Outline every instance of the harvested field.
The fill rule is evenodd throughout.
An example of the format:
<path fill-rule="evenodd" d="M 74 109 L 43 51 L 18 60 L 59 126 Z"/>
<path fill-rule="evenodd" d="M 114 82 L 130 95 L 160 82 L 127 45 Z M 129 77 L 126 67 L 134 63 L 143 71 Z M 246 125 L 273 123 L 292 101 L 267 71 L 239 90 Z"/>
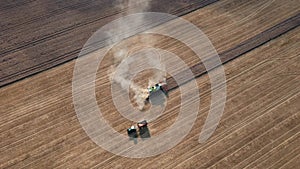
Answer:
<path fill-rule="evenodd" d="M 13 1 L 0 3 L 1 32 L 0 65 L 0 168 L 179 168 L 295 168 L 299 167 L 300 141 L 300 29 L 300 3 L 293 0 L 251 1 L 228 0 L 220 1 L 214 0 L 200 1 L 139 1 L 134 3 L 118 1 L 106 1 L 81 1 Z M 182 141 L 170 150 L 155 156 L 136 159 L 119 156 L 107 151 L 94 143 L 83 129 L 76 115 L 72 92 L 72 77 L 77 55 L 86 41 L 97 29 L 116 18 L 129 14 L 143 11 L 154 11 L 171 13 L 186 19 L 202 30 L 209 38 L 219 54 L 226 74 L 227 98 L 222 118 L 215 132 L 205 143 L 199 143 L 199 136 L 209 112 L 211 101 L 211 93 L 219 88 L 211 89 L 210 80 L 202 61 L 184 44 L 171 38 L 157 35 L 139 35 L 128 38 L 109 51 L 114 51 L 126 45 L 129 52 L 141 49 L 146 45 L 172 52 L 181 58 L 195 75 L 200 95 L 199 111 L 192 129 Z M 126 135 L 126 130 L 133 122 L 123 117 L 114 106 L 110 89 L 111 84 L 108 73 L 114 53 L 108 52 L 100 66 L 95 82 L 96 99 L 103 116 L 110 125 L 120 133 Z M 169 74 L 167 80 L 170 90 L 164 112 L 156 119 L 149 123 L 149 128 L 153 137 L 157 136 L 168 129 L 177 120 L 181 107 L 180 87 L 191 88 L 192 81 L 187 81 L 179 86 Z M 147 86 L 144 73 L 136 76 L 135 82 Z M 92 58 L 104 49 L 85 56 Z M 174 63 L 173 67 L 180 70 L 183 68 Z M 193 98 L 189 98 L 189 104 L 196 102 Z M 119 87 L 116 93 L 120 94 L 123 88 Z M 84 84 L 82 90 L 89 90 Z M 86 110 L 92 105 L 86 105 Z M 112 141 L 111 146 L 117 145 Z"/>

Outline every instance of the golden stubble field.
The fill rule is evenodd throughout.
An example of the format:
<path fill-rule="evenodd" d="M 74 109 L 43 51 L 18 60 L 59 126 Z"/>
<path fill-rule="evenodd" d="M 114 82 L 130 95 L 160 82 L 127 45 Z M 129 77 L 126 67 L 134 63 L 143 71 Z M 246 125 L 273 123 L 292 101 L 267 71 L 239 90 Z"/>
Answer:
<path fill-rule="evenodd" d="M 206 143 L 198 144 L 199 134 L 202 128 L 209 110 L 211 94 L 209 78 L 206 74 L 196 78 L 200 94 L 200 111 L 191 132 L 177 146 L 162 154 L 152 157 L 141 159 L 134 159 L 118 156 L 106 151 L 91 141 L 82 128 L 76 116 L 72 99 L 72 78 L 75 60 L 70 61 L 40 73 L 0 88 L 0 168 L 170 168 L 297 168 L 299 164 L 300 143 L 300 94 L 300 68 L 300 29 L 297 27 L 251 50 L 223 65 L 225 70 L 227 82 L 227 99 L 224 113 L 215 133 Z M 249 15 L 265 2 L 252 1 L 240 2 L 229 0 L 219 1 L 182 16 L 199 27 L 209 38 L 219 53 L 225 52 L 235 48 L 249 39 L 296 15 L 299 25 L 299 3 L 295 1 L 284 1 L 276 0 L 253 16 Z M 132 122 L 124 118 L 117 112 L 110 95 L 110 83 L 107 74 L 110 65 L 113 61 L 109 52 L 102 65 L 102 69 L 97 73 L 96 86 L 97 102 L 105 118 L 114 129 L 124 134 Z M 145 37 L 138 36 L 127 39 L 126 44 L 131 52 L 149 45 L 173 52 L 182 58 L 190 67 L 200 62 L 193 52 L 181 43 L 171 38 L 152 35 Z M 180 91 L 178 87 L 170 92 L 165 110 L 159 118 L 149 124 L 149 128 L 153 136 L 158 135 L 172 125 L 176 119 L 180 108 Z M 145 85 L 144 73 L 136 77 L 135 82 Z M 18 55 L 17 51 L 7 55 Z M 186 83 L 184 87 L 189 87 L 190 83 Z"/>

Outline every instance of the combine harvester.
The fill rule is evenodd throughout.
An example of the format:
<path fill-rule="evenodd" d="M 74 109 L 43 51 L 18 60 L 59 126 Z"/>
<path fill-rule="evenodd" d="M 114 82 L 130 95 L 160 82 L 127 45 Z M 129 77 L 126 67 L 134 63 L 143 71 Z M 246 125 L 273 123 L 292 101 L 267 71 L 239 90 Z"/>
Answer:
<path fill-rule="evenodd" d="M 150 86 L 147 88 L 148 94 L 148 96 L 145 100 L 145 102 L 149 102 L 150 96 L 158 92 L 158 91 L 162 91 L 165 95 L 166 96 L 168 97 L 168 90 L 167 83 L 163 82 L 160 82 L 154 85 L 155 86 Z"/>

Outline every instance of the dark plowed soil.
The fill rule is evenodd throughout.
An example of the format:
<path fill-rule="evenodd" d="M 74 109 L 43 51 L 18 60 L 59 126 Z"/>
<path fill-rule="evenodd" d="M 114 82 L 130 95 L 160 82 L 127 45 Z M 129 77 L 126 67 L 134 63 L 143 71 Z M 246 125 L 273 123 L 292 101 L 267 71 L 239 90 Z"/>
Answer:
<path fill-rule="evenodd" d="M 145 12 L 149 11 L 154 12 L 160 12 L 169 13 L 174 15 L 181 16 L 195 10 L 203 7 L 217 1 L 218 0 L 207 0 L 203 1 L 189 0 L 185 1 L 177 0 L 166 0 L 162 1 L 156 0 L 129 1 L 113 0 L 97 0 L 91 1 L 87 0 L 83 1 L 82 0 L 68 1 L 48 0 L 28 2 L 20 0 L 8 3 L 3 2 L 0 6 L 1 11 L 0 16 L 1 20 L 0 35 L 1 39 L 0 48 L 0 55 L 1 59 L 0 66 L 0 87 L 7 84 L 66 62 L 76 58 L 84 44 L 93 33 L 103 26 L 111 21 L 123 16 L 134 13 Z"/>

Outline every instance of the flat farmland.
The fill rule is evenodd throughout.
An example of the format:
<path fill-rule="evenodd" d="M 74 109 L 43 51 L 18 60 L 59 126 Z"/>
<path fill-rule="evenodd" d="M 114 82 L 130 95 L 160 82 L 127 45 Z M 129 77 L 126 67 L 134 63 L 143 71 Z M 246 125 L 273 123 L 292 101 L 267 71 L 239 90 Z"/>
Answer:
<path fill-rule="evenodd" d="M 177 168 L 298 168 L 300 159 L 300 27 L 300 2 L 291 0 L 259 1 L 255 0 L 245 1 L 228 0 L 218 1 L 143 1 L 1 1 L 0 6 L 1 31 L 0 66 L 0 168 Z M 109 77 L 110 65 L 114 64 L 114 52 L 126 46 L 128 53 L 140 50 L 148 46 L 165 50 L 175 54 L 182 59 L 194 74 L 195 80 L 178 85 L 169 73 L 166 79 L 170 89 L 165 108 L 158 118 L 150 121 L 148 126 L 152 137 L 160 135 L 175 123 L 181 108 L 181 88 L 191 88 L 196 81 L 200 99 L 199 111 L 191 130 L 184 139 L 175 146 L 162 154 L 145 158 L 128 158 L 114 154 L 95 144 L 83 129 L 76 115 L 72 92 L 72 79 L 77 56 L 86 41 L 97 29 L 115 19 L 133 13 L 146 11 L 170 13 L 181 17 L 192 23 L 207 36 L 219 54 L 226 77 L 227 97 L 223 114 L 219 124 L 211 137 L 205 143 L 199 143 L 199 136 L 209 112 L 213 92 L 220 88 L 211 88 L 211 82 L 203 63 L 188 46 L 172 38 L 154 34 L 132 36 L 113 47 L 105 56 L 96 75 L 95 84 L 96 99 L 98 106 L 109 125 L 119 133 L 126 135 L 126 129 L 135 123 L 122 116 L 115 106 L 111 92 L 111 82 Z M 147 71 L 135 76 L 134 81 L 144 87 L 148 86 Z M 183 68 L 171 60 L 166 60 L 171 63 L 171 68 L 183 72 Z M 93 58 L 105 50 L 100 49 L 84 57 Z M 187 105 L 197 102 L 192 96 L 188 101 Z M 119 85 L 115 92 L 119 95 L 123 90 Z M 210 59 L 209 53 L 205 53 L 205 59 Z M 84 83 L 82 91 L 89 89 Z M 192 40 L 198 37 L 186 37 Z M 118 145 L 112 141 L 111 146 Z M 120 107 L 126 109 L 126 104 Z M 92 108 L 87 104 L 86 109 Z M 215 72 L 217 68 L 209 71 Z M 136 64 L 141 67 L 145 65 Z"/>

